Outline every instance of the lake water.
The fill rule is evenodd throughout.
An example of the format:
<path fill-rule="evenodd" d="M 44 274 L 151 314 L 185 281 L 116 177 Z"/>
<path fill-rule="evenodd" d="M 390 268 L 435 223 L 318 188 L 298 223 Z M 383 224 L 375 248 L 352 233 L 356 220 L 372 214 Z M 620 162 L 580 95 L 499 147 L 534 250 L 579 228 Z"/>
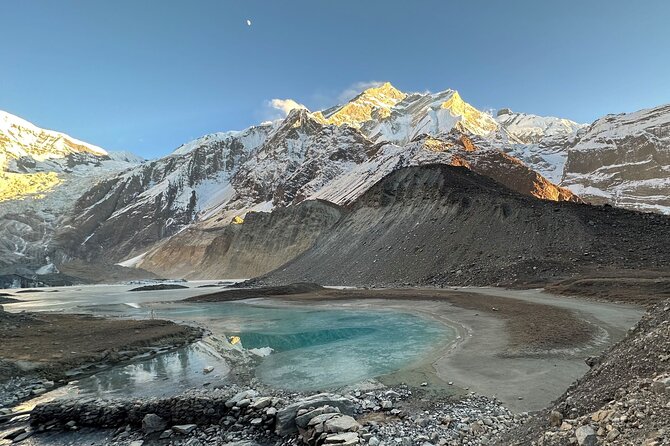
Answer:
<path fill-rule="evenodd" d="M 327 390 L 353 384 L 395 372 L 425 359 L 431 351 L 452 341 L 456 334 L 454 330 L 439 322 L 409 313 L 379 309 L 327 308 L 276 304 L 263 299 L 241 302 L 211 303 L 185 303 L 177 301 L 154 303 L 143 293 L 114 293 L 117 298 L 97 299 L 88 289 L 87 298 L 70 299 L 62 292 L 56 297 L 68 311 L 138 318 L 147 318 L 153 311 L 154 317 L 199 324 L 208 328 L 215 338 L 230 340 L 238 336 L 239 342 L 235 347 L 270 354 L 259 358 L 255 371 L 256 377 L 268 386 L 290 390 Z M 201 342 L 190 347 L 122 367 L 115 367 L 82 379 L 65 391 L 90 396 L 116 396 L 120 395 L 161 396 L 182 391 L 186 388 L 225 383 L 230 372 L 229 364 L 212 348 Z M 38 301 L 48 297 L 34 295 L 30 309 L 55 309 L 52 302 L 40 307 Z M 152 300 L 163 300 L 172 293 L 164 291 Z M 202 371 L 207 365 L 215 368 L 209 375 Z M 184 289 L 177 292 L 183 299 Z"/>

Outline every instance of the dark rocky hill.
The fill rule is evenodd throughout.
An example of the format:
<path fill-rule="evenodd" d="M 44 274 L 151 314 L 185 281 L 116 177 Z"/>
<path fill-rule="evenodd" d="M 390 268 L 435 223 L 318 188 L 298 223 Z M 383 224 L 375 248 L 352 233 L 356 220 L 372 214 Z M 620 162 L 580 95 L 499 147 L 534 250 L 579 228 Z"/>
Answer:
<path fill-rule="evenodd" d="M 670 218 L 662 215 L 646 214 L 603 206 L 541 200 L 512 191 L 489 178 L 462 167 L 430 165 L 400 169 L 385 177 L 352 204 L 348 213 L 331 229 L 320 236 L 312 248 L 284 266 L 259 279 L 263 284 L 283 284 L 306 281 L 329 285 L 385 286 L 419 285 L 525 285 L 540 284 L 589 271 L 630 269 L 668 270 L 670 246 Z"/>

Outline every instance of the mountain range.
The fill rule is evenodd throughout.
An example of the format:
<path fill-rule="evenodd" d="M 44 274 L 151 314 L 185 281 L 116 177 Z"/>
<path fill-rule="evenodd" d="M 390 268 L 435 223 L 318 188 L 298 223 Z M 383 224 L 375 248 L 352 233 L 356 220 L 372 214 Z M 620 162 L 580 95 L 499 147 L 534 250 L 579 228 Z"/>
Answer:
<path fill-rule="evenodd" d="M 403 93 L 388 83 L 365 90 L 347 103 L 314 112 L 297 106 L 286 118 L 253 126 L 242 131 L 215 133 L 186 143 L 164 158 L 146 161 L 127 153 L 112 153 L 57 132 L 41 129 L 7 113 L 0 114 L 0 230 L 0 269 L 29 273 L 54 273 L 72 261 L 139 267 L 167 277 L 248 277 L 266 273 L 306 251 L 368 191 L 392 173 L 415 166 L 447 165 L 467 169 L 478 177 L 491 179 L 512 192 L 544 200 L 608 204 L 635 210 L 670 213 L 670 105 L 623 115 L 608 115 L 587 126 L 563 118 L 543 117 L 502 109 L 494 116 L 472 107 L 453 89 L 435 93 Z"/>

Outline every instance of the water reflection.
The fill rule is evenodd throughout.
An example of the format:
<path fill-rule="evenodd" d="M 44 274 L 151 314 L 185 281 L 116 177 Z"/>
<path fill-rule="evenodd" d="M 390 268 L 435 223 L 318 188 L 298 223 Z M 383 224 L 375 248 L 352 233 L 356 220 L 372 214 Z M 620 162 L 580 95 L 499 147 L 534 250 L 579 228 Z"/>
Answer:
<path fill-rule="evenodd" d="M 200 342 L 195 345 L 130 364 L 102 371 L 92 376 L 80 379 L 69 386 L 70 390 L 66 393 L 82 396 L 104 397 L 137 396 L 157 397 L 177 394 L 189 388 L 196 388 L 201 387 L 207 383 L 214 384 L 225 383 L 230 368 L 224 359 L 207 349 Z M 214 371 L 210 375 L 203 372 L 204 367 L 214 367 Z"/>

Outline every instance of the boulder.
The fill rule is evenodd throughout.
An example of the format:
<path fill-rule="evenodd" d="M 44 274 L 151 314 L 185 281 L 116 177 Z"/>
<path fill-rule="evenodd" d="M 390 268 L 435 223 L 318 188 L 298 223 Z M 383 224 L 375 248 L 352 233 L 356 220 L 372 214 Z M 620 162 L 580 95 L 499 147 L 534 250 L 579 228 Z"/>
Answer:
<path fill-rule="evenodd" d="M 195 424 L 186 424 L 182 425 L 176 425 L 172 427 L 173 431 L 183 435 L 187 435 L 194 431 L 197 427 L 197 425 Z"/>
<path fill-rule="evenodd" d="M 327 436 L 324 441 L 323 445 L 353 446 L 359 444 L 359 437 L 357 433 L 353 432 L 344 432 L 346 433 L 341 433 Z"/>
<path fill-rule="evenodd" d="M 251 404 L 252 409 L 263 409 L 272 405 L 272 397 L 259 397 L 261 398 L 254 399 Z"/>
<path fill-rule="evenodd" d="M 596 434 L 593 428 L 590 425 L 581 426 L 575 430 L 575 435 L 577 441 L 580 446 L 596 446 L 598 442 Z"/>
<path fill-rule="evenodd" d="M 326 414 L 339 414 L 340 412 L 339 408 L 331 406 L 326 405 L 300 415 L 296 416 L 295 420 L 297 427 L 301 428 L 305 428 L 309 424 L 313 424 L 309 422 L 314 419 L 318 416 Z"/>
<path fill-rule="evenodd" d="M 259 394 L 254 390 L 247 390 L 238 393 L 224 403 L 226 407 L 231 408 L 237 405 L 240 401 L 245 400 L 249 400 L 257 396 Z"/>
<path fill-rule="evenodd" d="M 328 420 L 324 422 L 324 428 L 325 432 L 331 433 L 350 432 L 355 432 L 359 430 L 361 426 L 353 417 L 346 415 L 342 415 L 344 416 L 335 417 Z"/>
<path fill-rule="evenodd" d="M 276 434 L 284 436 L 297 432 L 296 419 L 297 412 L 302 409 L 316 408 L 328 405 L 329 406 L 337 407 L 341 413 L 348 415 L 353 415 L 355 407 L 352 401 L 340 395 L 326 393 L 322 393 L 308 397 L 287 406 L 278 411 L 276 417 Z"/>
<path fill-rule="evenodd" d="M 323 413 L 325 414 L 321 414 L 314 417 L 309 420 L 307 426 L 304 428 L 316 426 L 320 424 L 324 423 L 329 420 L 340 415 L 339 413 Z M 302 427 L 299 423 L 297 427 Z"/>
<path fill-rule="evenodd" d="M 142 428 L 145 433 L 150 434 L 156 432 L 161 432 L 165 430 L 167 426 L 167 422 L 162 418 L 155 414 L 151 413 L 146 415 L 145 415 L 142 421 Z"/>

